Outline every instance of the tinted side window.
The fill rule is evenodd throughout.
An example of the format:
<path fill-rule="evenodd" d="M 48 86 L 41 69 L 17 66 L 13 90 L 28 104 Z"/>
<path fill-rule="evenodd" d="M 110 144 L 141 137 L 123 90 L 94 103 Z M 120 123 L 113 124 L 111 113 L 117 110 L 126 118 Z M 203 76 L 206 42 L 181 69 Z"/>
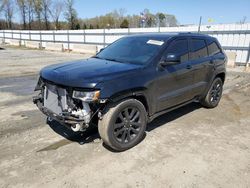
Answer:
<path fill-rule="evenodd" d="M 201 39 L 191 39 L 191 59 L 197 59 L 205 57 L 209 56 L 208 55 L 206 44 L 205 40 Z"/>
<path fill-rule="evenodd" d="M 220 48 L 219 47 L 215 41 L 209 41 L 208 44 L 208 49 L 210 57 L 212 55 L 214 55 L 221 52 Z"/>
<path fill-rule="evenodd" d="M 181 62 L 189 61 L 188 60 L 188 52 L 189 54 L 188 45 L 188 41 L 185 39 L 178 39 L 180 40 L 176 40 L 171 43 L 170 44 L 165 55 L 166 58 L 169 54 L 175 54 L 180 57 Z"/>

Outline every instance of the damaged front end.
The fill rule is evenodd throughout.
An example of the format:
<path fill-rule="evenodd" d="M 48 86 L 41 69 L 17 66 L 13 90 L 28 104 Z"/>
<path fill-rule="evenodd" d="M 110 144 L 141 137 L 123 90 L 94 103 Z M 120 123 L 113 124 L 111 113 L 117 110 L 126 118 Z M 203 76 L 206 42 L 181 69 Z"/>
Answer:
<path fill-rule="evenodd" d="M 79 131 L 83 131 L 87 129 L 91 123 L 96 124 L 98 119 L 97 115 L 100 110 L 102 105 L 99 102 L 100 91 L 92 90 L 87 90 L 76 88 L 67 87 L 55 84 L 49 81 L 45 80 L 40 77 L 37 85 L 34 91 L 39 92 L 37 96 L 33 97 L 33 101 L 42 112 L 47 116 L 49 121 L 55 120 L 64 125 L 71 128 L 75 132 Z"/>

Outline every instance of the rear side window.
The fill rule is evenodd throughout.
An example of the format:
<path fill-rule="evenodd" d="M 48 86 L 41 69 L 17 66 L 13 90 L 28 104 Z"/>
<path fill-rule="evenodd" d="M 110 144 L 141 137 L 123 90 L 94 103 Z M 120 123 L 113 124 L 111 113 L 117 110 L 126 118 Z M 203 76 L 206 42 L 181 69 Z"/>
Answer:
<path fill-rule="evenodd" d="M 209 54 L 210 56 L 220 53 L 221 51 L 220 47 L 219 47 L 215 41 L 208 41 L 208 48 Z"/>
<path fill-rule="evenodd" d="M 206 44 L 205 40 L 201 39 L 191 39 L 191 53 L 190 51 L 191 60 L 196 59 L 207 57 L 208 55 Z"/>
<path fill-rule="evenodd" d="M 167 49 L 167 53 L 165 55 L 167 58 L 167 55 L 171 54 L 175 54 L 179 56 L 182 63 L 183 62 L 188 61 L 188 55 L 189 51 L 188 48 L 188 43 L 187 39 L 179 39 L 174 41 L 169 45 L 169 47 Z"/>

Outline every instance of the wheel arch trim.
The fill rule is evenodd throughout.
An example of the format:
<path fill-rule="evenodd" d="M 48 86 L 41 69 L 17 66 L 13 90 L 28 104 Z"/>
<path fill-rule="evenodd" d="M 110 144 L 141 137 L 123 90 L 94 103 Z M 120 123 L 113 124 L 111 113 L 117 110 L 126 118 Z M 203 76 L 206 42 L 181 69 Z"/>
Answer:
<path fill-rule="evenodd" d="M 148 114 L 150 114 L 152 109 L 151 108 L 149 104 L 150 104 L 149 98 L 147 93 L 147 89 L 143 87 L 139 88 L 137 88 L 130 90 L 125 90 L 120 92 L 113 95 L 108 99 L 109 103 L 115 103 L 121 101 L 125 99 L 133 98 L 141 102 L 144 106 Z"/>

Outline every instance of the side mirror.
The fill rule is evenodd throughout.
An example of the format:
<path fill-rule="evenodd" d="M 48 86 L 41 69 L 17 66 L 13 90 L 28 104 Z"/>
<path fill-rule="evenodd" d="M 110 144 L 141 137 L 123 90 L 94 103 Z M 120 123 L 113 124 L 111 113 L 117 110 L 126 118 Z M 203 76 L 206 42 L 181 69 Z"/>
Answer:
<path fill-rule="evenodd" d="M 96 55 L 97 55 L 106 48 L 101 48 L 97 53 L 96 51 Z"/>
<path fill-rule="evenodd" d="M 168 54 L 165 58 L 161 59 L 160 64 L 161 66 L 174 65 L 179 64 L 180 62 L 180 57 L 178 55 L 174 54 Z"/>
<path fill-rule="evenodd" d="M 104 50 L 106 48 L 102 48 L 98 51 L 100 52 Z"/>

